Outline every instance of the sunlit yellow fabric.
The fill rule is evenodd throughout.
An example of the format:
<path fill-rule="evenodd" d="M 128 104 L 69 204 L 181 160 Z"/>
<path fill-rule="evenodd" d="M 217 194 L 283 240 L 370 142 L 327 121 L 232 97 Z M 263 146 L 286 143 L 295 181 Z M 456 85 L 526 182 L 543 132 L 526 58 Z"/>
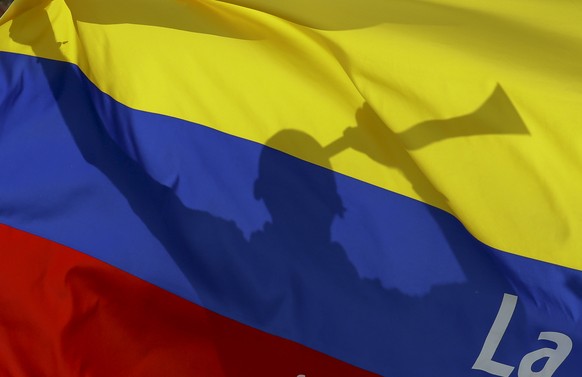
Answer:
<path fill-rule="evenodd" d="M 333 170 L 436 206 L 453 213 L 478 239 L 498 249 L 582 270 L 582 2 L 537 0 L 469 2 L 465 0 L 416 1 L 412 0 L 307 0 L 289 1 L 255 0 L 212 1 L 132 0 L 17 0 L 0 21 L 0 50 L 69 61 L 78 66 L 103 91 L 132 108 L 178 117 L 261 143 L 282 129 L 300 129 L 327 146 Z M 298 145 L 282 145 L 277 148 L 311 162 L 315 157 Z M 43 34 L 47 12 L 56 37 Z M 60 53 L 46 47 L 55 37 Z M 24 31 L 17 20 L 28 25 Z"/>

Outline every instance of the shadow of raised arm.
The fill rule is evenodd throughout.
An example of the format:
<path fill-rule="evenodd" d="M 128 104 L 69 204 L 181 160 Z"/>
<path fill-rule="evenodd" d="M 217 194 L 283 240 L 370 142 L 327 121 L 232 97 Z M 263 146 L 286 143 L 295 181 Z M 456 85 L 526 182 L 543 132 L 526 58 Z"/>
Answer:
<path fill-rule="evenodd" d="M 186 207 L 172 189 L 153 179 L 141 165 L 128 156 L 122 145 L 112 138 L 103 122 L 115 122 L 114 115 L 107 112 L 112 110 L 99 110 L 91 93 L 90 83 L 77 68 L 68 74 L 66 81 L 63 75 L 71 66 L 40 58 L 38 62 L 41 66 L 63 120 L 84 159 L 107 177 L 127 201 L 133 211 L 160 242 L 197 291 L 200 298 L 211 307 L 215 306 L 209 301 L 243 298 L 248 302 L 253 297 L 252 288 L 256 279 L 250 266 L 246 240 L 236 225 L 206 212 Z M 28 22 L 20 23 L 17 17 L 10 30 L 11 38 L 20 43 L 31 45 L 36 56 L 57 56 L 60 60 L 67 61 L 60 50 L 47 14 L 43 11 L 35 28 L 42 36 L 31 34 Z M 220 278 L 226 272 L 230 272 L 228 280 Z M 229 295 L 220 294 L 229 290 Z"/>

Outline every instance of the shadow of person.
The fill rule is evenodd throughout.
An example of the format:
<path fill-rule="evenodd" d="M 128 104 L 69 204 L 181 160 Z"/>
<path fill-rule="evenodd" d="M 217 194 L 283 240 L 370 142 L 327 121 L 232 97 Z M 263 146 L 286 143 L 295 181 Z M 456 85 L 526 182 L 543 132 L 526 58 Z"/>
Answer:
<path fill-rule="evenodd" d="M 247 240 L 237 224 L 204 211 L 188 208 L 173 189 L 156 181 L 141 164 L 130 158 L 127 145 L 108 134 L 106 123 L 116 124 L 115 115 L 99 113 L 84 78 L 67 64 L 38 59 L 64 123 L 84 159 L 102 173 L 127 201 L 132 210 L 171 257 L 195 290 L 206 308 L 264 331 L 290 339 L 320 351 L 334 350 L 332 356 L 368 369 L 380 370 L 387 375 L 433 376 L 435 366 L 453 376 L 470 369 L 470 364 L 440 365 L 452 355 L 466 355 L 468 347 L 451 314 L 471 318 L 471 326 L 486 330 L 498 304 L 499 292 L 511 292 L 504 279 L 496 274 L 495 261 L 475 245 L 475 241 L 439 210 L 433 214 L 445 232 L 458 235 L 449 239 L 467 278 L 465 283 L 436 286 L 424 297 L 410 297 L 394 289 L 384 289 L 378 281 L 360 278 L 343 246 L 331 240 L 331 226 L 334 219 L 342 215 L 344 208 L 329 161 L 329 150 L 320 146 L 312 137 L 299 131 L 287 130 L 277 133 L 262 147 L 259 162 L 259 174 L 254 187 L 255 198 L 264 202 L 272 219 Z M 42 50 L 50 56 L 60 56 L 59 45 L 48 24 L 41 37 L 15 22 L 10 36 L 21 43 L 30 43 L 36 52 Z M 306 150 L 318 165 L 306 162 L 277 150 L 278 145 L 290 142 Z M 477 355 L 481 344 L 471 344 L 469 355 Z M 43 38 L 43 47 L 36 46 L 37 38 Z"/>
<path fill-rule="evenodd" d="M 266 303 L 273 305 L 261 320 L 268 324 L 268 330 L 278 334 L 287 334 L 290 324 L 296 324 L 295 334 L 302 334 L 301 343 L 314 347 L 340 339 L 370 346 L 366 349 L 355 350 L 349 346 L 347 353 L 333 355 L 346 360 L 353 358 L 374 359 L 379 356 L 370 354 L 371 350 L 407 356 L 401 359 L 391 358 L 383 367 L 386 374 L 425 376 L 433 376 L 435 366 L 456 376 L 460 369 L 470 370 L 470 365 L 452 365 L 443 367 L 441 363 L 455 353 L 462 354 L 467 346 L 463 333 L 455 329 L 456 323 L 451 317 L 451 313 L 468 318 L 485 328 L 490 308 L 496 308 L 500 292 L 512 291 L 504 278 L 495 268 L 496 260 L 454 220 L 441 210 L 427 205 L 427 211 L 445 236 L 466 278 L 462 283 L 432 286 L 429 293 L 423 296 L 409 296 L 396 289 L 386 289 L 378 281 L 360 277 L 343 246 L 330 238 L 332 222 L 345 211 L 329 159 L 329 149 L 322 147 L 310 135 L 294 130 L 284 130 L 273 136 L 262 150 L 259 162 L 259 176 L 255 183 L 255 197 L 264 201 L 272 218 L 261 231 L 252 234 L 249 244 L 249 260 L 256 265 L 255 274 L 265 276 L 265 270 L 274 272 L 264 282 L 263 292 L 272 289 L 270 299 L 262 301 L 263 311 Z M 303 162 L 278 150 L 280 146 L 293 143 L 310 156 L 315 164 Z M 418 352 L 420 343 L 432 352 Z M 397 253 L 399 250 L 382 250 L 386 253 Z M 409 362 L 414 354 L 417 364 Z"/>

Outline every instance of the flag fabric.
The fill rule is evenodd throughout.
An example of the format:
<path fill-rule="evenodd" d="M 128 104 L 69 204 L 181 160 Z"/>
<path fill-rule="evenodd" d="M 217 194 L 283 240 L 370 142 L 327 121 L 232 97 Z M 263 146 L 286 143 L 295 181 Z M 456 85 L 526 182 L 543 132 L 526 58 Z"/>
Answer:
<path fill-rule="evenodd" d="M 412 1 L 394 0 L 329 1 L 203 0 L 16 0 L 0 20 L 0 357 L 0 372 L 7 376 L 467 376 L 577 376 L 582 367 L 582 74 L 582 5 L 566 1 L 494 1 L 475 3 L 457 0 Z"/>

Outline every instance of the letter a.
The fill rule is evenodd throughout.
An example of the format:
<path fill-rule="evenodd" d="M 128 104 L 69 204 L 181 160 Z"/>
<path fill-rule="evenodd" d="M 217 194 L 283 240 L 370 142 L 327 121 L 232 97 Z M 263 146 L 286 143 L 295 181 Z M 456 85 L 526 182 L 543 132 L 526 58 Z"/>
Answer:
<path fill-rule="evenodd" d="M 573 345 L 572 341 L 567 335 L 556 332 L 542 332 L 539 336 L 538 340 L 548 340 L 556 343 L 557 347 L 556 349 L 548 348 L 543 348 L 532 352 L 525 355 L 520 363 L 518 371 L 518 377 L 551 377 L 557 369 L 563 362 L 571 352 Z M 532 367 L 535 362 L 544 358 L 548 358 L 548 359 L 543 369 L 537 372 L 532 371 Z"/>
<path fill-rule="evenodd" d="M 500 309 L 488 334 L 482 349 L 472 368 L 472 369 L 481 370 L 496 376 L 503 377 L 509 377 L 512 372 L 515 368 L 511 366 L 494 361 L 493 357 L 506 331 L 517 304 L 517 296 L 508 294 L 504 294 Z"/>

